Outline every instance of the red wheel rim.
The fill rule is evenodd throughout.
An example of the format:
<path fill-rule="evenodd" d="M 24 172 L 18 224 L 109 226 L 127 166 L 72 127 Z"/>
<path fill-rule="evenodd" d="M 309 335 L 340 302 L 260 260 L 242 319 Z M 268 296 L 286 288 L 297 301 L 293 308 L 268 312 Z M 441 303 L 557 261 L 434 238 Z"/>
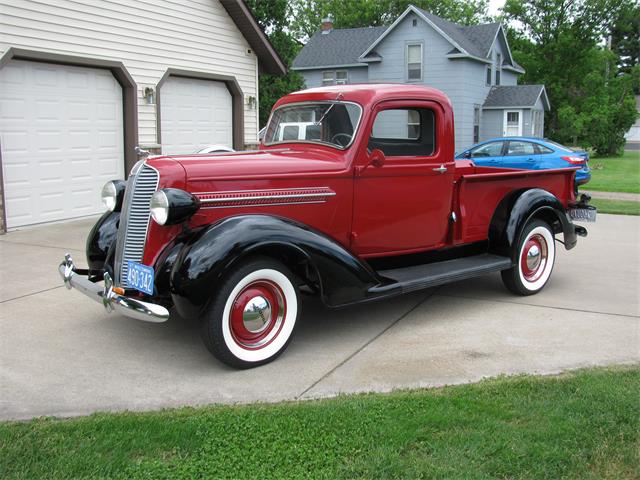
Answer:
<path fill-rule="evenodd" d="M 540 278 L 544 272 L 547 263 L 548 253 L 548 246 L 545 238 L 539 234 L 535 234 L 527 239 L 521 251 L 520 265 L 523 276 L 529 282 L 534 282 Z"/>
<path fill-rule="evenodd" d="M 258 280 L 247 285 L 236 297 L 233 302 L 229 318 L 231 334 L 238 345 L 246 349 L 253 350 L 263 348 L 271 342 L 279 333 L 283 325 L 286 312 L 286 301 L 283 292 L 275 283 L 265 280 Z"/>

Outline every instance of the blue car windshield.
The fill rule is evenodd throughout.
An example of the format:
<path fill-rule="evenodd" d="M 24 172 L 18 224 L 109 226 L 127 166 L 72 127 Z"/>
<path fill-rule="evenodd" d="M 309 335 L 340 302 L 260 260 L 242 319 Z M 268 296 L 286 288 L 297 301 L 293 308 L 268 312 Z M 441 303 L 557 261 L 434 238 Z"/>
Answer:
<path fill-rule="evenodd" d="M 568 152 L 572 153 L 578 151 L 580 151 L 565 146 L 553 141 L 549 140 L 545 140 L 546 143 L 554 146 L 558 149 Z"/>

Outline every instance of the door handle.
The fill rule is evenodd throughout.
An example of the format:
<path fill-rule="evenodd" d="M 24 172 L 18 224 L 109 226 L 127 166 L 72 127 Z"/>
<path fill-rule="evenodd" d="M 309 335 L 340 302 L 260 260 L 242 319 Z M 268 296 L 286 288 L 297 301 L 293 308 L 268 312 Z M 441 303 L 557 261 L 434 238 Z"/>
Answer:
<path fill-rule="evenodd" d="M 433 168 L 432 170 L 441 174 L 442 174 L 448 171 L 447 167 L 446 167 L 442 164 L 437 168 Z"/>

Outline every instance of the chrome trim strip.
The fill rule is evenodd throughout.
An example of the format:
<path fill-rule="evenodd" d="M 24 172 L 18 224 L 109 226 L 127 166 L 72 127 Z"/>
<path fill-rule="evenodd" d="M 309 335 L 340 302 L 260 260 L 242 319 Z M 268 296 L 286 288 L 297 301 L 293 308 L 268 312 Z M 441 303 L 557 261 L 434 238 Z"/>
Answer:
<path fill-rule="evenodd" d="M 317 200 L 315 201 L 309 201 L 287 202 L 270 203 L 256 204 L 247 204 L 225 205 L 212 206 L 210 205 L 200 207 L 205 210 L 208 209 L 234 208 L 245 208 L 250 206 L 257 207 L 281 206 L 284 205 L 297 205 L 318 204 L 327 203 L 322 200 Z"/>
<path fill-rule="evenodd" d="M 336 196 L 335 192 L 317 193 L 298 194 L 266 195 L 246 196 L 232 197 L 228 197 L 205 199 L 200 199 L 200 202 L 205 204 L 210 203 L 222 203 L 240 201 L 249 201 L 267 199 L 279 199 L 308 198 L 325 197 Z"/>

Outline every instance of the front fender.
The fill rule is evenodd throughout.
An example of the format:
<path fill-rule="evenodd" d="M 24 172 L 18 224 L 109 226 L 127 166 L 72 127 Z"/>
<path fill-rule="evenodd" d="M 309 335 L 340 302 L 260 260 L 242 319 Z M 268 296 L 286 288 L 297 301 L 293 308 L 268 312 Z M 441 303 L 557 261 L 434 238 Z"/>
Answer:
<path fill-rule="evenodd" d="M 563 233 L 565 249 L 570 250 L 578 243 L 575 227 L 568 217 L 564 207 L 557 197 L 545 190 L 539 189 L 527 189 L 513 192 L 505 197 L 498 206 L 492 218 L 489 231 L 489 248 L 492 252 L 506 256 L 512 256 L 519 241 L 519 235 L 526 224 L 533 218 L 540 218 L 550 224 L 555 233 Z"/>
<path fill-rule="evenodd" d="M 381 280 L 371 268 L 333 239 L 307 226 L 288 219 L 266 215 L 245 215 L 225 219 L 196 233 L 182 248 L 171 271 L 170 284 L 172 300 L 178 311 L 183 317 L 201 316 L 227 274 L 238 262 L 251 255 L 268 255 L 279 259 L 305 280 L 314 283 L 320 292 L 323 302 L 329 306 L 336 306 L 359 301 L 365 298 L 370 287 L 380 284 Z"/>
<path fill-rule="evenodd" d="M 86 245 L 86 253 L 88 265 L 91 274 L 96 274 L 100 273 L 104 266 L 110 251 L 115 246 L 120 216 L 120 212 L 108 212 L 103 214 L 93 227 L 87 238 Z"/>

